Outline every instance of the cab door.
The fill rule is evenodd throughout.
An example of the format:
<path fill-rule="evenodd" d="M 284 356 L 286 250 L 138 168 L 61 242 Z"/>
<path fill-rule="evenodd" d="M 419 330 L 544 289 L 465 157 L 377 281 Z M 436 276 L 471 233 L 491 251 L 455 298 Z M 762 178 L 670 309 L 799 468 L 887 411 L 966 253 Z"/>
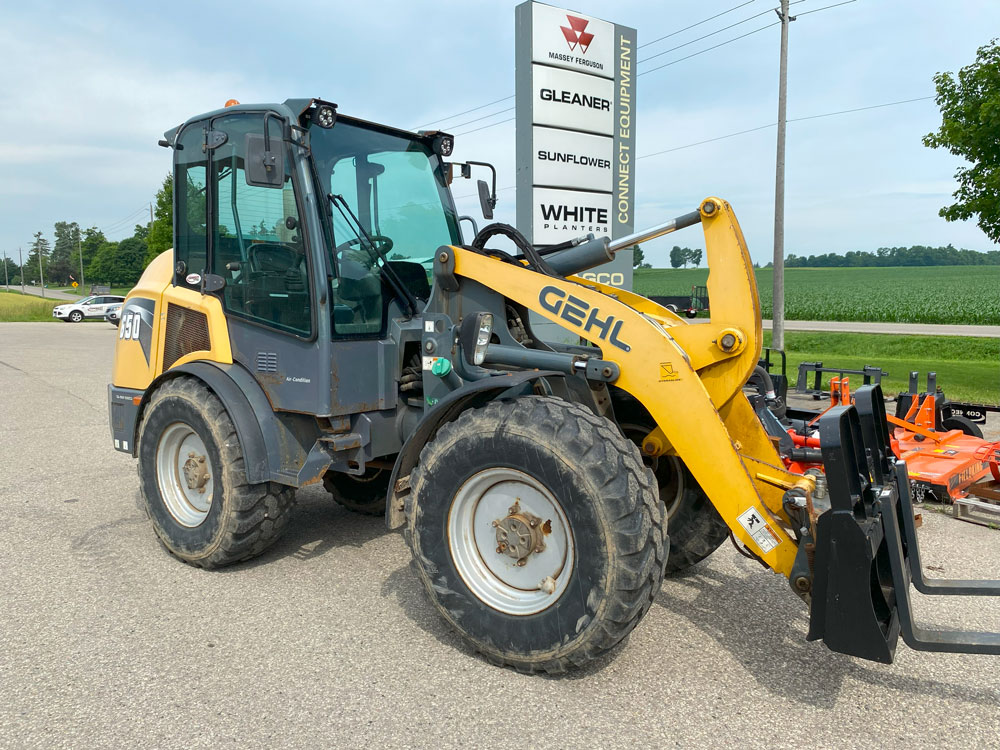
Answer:
<path fill-rule="evenodd" d="M 275 409 L 309 413 L 321 412 L 328 380 L 323 378 L 316 343 L 316 322 L 311 263 L 301 214 L 299 189 L 293 179 L 293 153 L 284 141 L 280 120 L 272 115 L 266 118 L 271 148 L 282 151 L 282 184 L 262 187 L 247 175 L 248 143 L 264 134 L 265 112 L 235 111 L 186 128 L 178 137 L 184 149 L 177 154 L 180 160 L 188 149 L 193 157 L 192 166 L 175 174 L 175 186 L 189 185 L 179 199 L 185 201 L 184 215 L 204 218 L 189 225 L 189 237 L 175 235 L 175 245 L 184 249 L 204 270 L 187 263 L 184 276 L 174 282 L 201 289 L 206 275 L 214 275 L 225 283 L 217 294 L 225 311 L 233 360 L 254 374 Z M 183 234 L 185 227 L 175 222 L 175 231 Z"/>

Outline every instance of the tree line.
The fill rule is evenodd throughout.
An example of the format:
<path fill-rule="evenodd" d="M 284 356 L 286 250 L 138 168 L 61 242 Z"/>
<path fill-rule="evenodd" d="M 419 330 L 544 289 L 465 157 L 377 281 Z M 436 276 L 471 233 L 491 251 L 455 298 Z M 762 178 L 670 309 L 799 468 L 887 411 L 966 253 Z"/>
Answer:
<path fill-rule="evenodd" d="M 907 247 L 882 247 L 873 252 L 863 251 L 849 251 L 843 254 L 831 253 L 809 256 L 787 255 L 785 262 L 786 267 L 880 267 L 905 266 L 1000 265 L 1000 250 L 982 252 L 965 249 L 959 249 L 950 244 L 942 247 L 933 247 L 918 245 Z"/>
<path fill-rule="evenodd" d="M 173 177 L 168 175 L 157 193 L 152 223 L 136 224 L 132 236 L 116 241 L 109 241 L 102 230 L 96 227 L 82 229 L 77 222 L 55 222 L 52 242 L 41 230 L 35 233 L 22 267 L 11 258 L 0 259 L 5 268 L 1 268 L 12 285 L 40 284 L 43 277 L 46 286 L 70 286 L 74 281 L 82 286 L 95 284 L 128 287 L 135 284 L 148 264 L 159 254 L 172 246 L 172 207 Z"/>

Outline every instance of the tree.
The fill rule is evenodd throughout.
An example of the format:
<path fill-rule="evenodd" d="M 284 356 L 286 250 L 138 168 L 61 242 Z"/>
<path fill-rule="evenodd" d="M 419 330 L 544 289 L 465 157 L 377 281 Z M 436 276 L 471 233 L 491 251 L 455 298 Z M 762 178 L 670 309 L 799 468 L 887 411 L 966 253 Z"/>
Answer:
<path fill-rule="evenodd" d="M 50 244 L 41 231 L 35 233 L 23 271 L 23 275 L 26 282 L 33 282 L 37 283 L 39 280 L 39 258 L 41 258 L 41 263 L 43 270 L 47 267 L 50 253 Z"/>
<path fill-rule="evenodd" d="M 676 269 L 685 264 L 685 258 L 684 251 L 678 246 L 674 246 L 670 253 L 670 263 L 672 268 Z"/>
<path fill-rule="evenodd" d="M 115 273 L 115 258 L 119 243 L 106 241 L 101 243 L 94 257 L 86 270 L 87 276 L 91 283 L 100 283 L 111 284 Z"/>
<path fill-rule="evenodd" d="M 131 237 L 120 241 L 115 256 L 115 268 L 112 283 L 117 286 L 132 286 L 138 281 L 146 265 L 145 260 L 147 252 L 147 245 L 145 241 L 137 237 Z"/>
<path fill-rule="evenodd" d="M 147 238 L 147 255 L 145 261 L 147 265 L 158 255 L 172 246 L 172 219 L 173 187 L 173 176 L 168 174 L 156 196 L 154 211 L 154 218 Z"/>
<path fill-rule="evenodd" d="M 74 278 L 79 275 L 78 269 L 79 265 L 78 260 L 75 269 L 72 262 L 77 253 L 77 247 L 80 240 L 80 229 L 78 224 L 61 221 L 54 224 L 55 240 L 47 272 L 46 271 L 47 281 L 57 285 L 64 285 L 69 283 L 71 274 Z"/>
<path fill-rule="evenodd" d="M 133 237 L 143 241 L 147 240 L 149 234 L 150 228 L 150 224 L 136 224 L 134 227 Z"/>
<path fill-rule="evenodd" d="M 638 268 L 642 268 L 645 259 L 643 249 L 639 245 L 633 246 L 633 267 Z"/>
<path fill-rule="evenodd" d="M 3 256 L 2 261 L 0 264 L 0 279 L 6 278 L 12 286 L 15 283 L 13 279 L 20 277 L 20 267 L 10 258 Z"/>
<path fill-rule="evenodd" d="M 692 264 L 696 267 L 700 265 L 703 255 L 702 249 L 689 250 L 689 259 Z"/>
<path fill-rule="evenodd" d="M 991 240 L 1000 243 L 1000 140 L 996 137 L 1000 128 L 1000 46 L 995 38 L 991 43 L 978 49 L 975 62 L 961 69 L 956 77 L 950 73 L 938 73 L 934 78 L 937 93 L 936 101 L 943 115 L 940 129 L 923 137 L 923 144 L 932 148 L 942 148 L 971 162 L 971 167 L 960 166 L 954 174 L 959 186 L 953 195 L 957 202 L 940 209 L 939 215 L 949 221 L 965 220 L 978 216 L 978 225 Z"/>
<path fill-rule="evenodd" d="M 83 264 L 86 270 L 90 265 L 97 253 L 99 248 L 107 241 L 105 235 L 97 227 L 92 227 L 84 230 L 80 249 L 83 256 Z M 80 264 L 78 256 L 74 261 L 75 263 L 75 268 L 79 268 Z"/>

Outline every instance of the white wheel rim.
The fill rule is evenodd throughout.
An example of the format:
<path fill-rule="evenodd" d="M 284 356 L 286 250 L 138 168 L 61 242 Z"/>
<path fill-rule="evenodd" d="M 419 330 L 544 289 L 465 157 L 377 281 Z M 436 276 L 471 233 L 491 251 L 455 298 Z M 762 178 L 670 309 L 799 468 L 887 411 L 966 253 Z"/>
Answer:
<path fill-rule="evenodd" d="M 156 475 L 159 492 L 168 511 L 177 522 L 186 527 L 193 528 L 203 523 L 209 512 L 213 498 L 214 482 L 210 458 L 203 442 L 190 426 L 181 422 L 175 422 L 168 426 L 161 435 L 156 448 Z"/>
<path fill-rule="evenodd" d="M 561 505 L 542 483 L 524 472 L 506 467 L 484 470 L 470 477 L 460 488 L 452 501 L 448 519 L 448 541 L 451 557 L 461 578 L 475 596 L 484 604 L 506 614 L 523 616 L 538 613 L 553 605 L 566 590 L 574 568 L 575 552 L 569 524 Z M 545 549 L 530 552 L 521 565 L 510 555 L 499 552 L 496 522 L 506 520 L 515 505 L 524 513 L 542 520 L 538 527 L 548 529 L 543 535 Z"/>

